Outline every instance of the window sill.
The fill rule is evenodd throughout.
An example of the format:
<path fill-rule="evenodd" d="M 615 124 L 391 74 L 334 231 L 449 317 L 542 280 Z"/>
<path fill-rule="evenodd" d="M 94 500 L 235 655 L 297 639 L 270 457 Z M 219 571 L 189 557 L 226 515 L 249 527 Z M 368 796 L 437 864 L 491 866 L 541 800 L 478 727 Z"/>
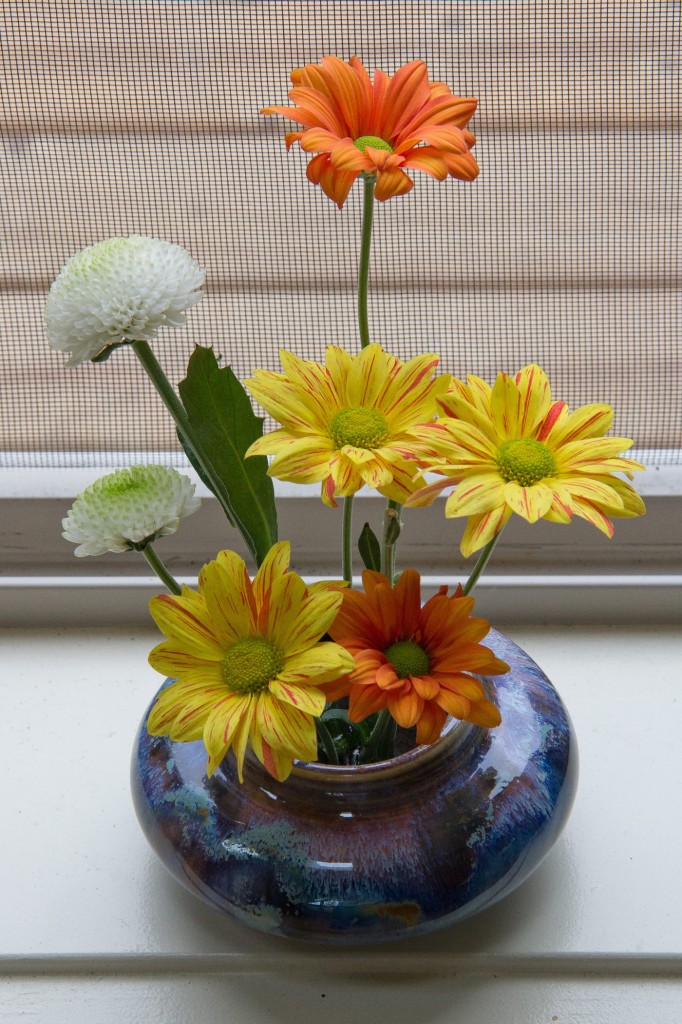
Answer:
<path fill-rule="evenodd" d="M 499 622 L 524 625 L 573 624 L 679 624 L 682 620 L 682 575 L 573 575 L 553 576 L 537 575 L 486 575 L 478 583 L 475 590 L 476 612 L 495 624 Z M 143 627 L 150 622 L 148 607 L 150 598 L 164 591 L 157 577 L 141 576 L 94 577 L 20 576 L 3 578 L 0 590 L 0 620 L 5 626 L 66 627 L 73 625 L 107 628 L 113 626 Z M 426 598 L 442 584 L 447 584 L 453 593 L 459 578 L 444 576 L 422 576 L 422 594 Z M 196 577 L 180 577 L 178 581 L 196 587 Z"/>
<path fill-rule="evenodd" d="M 673 623 L 682 621 L 682 465 L 653 467 L 636 482 L 647 502 L 647 516 L 616 521 L 613 541 L 577 518 L 568 529 L 545 522 L 530 525 L 513 516 L 488 571 L 476 587 L 477 611 L 494 621 L 522 623 Z M 101 474 L 101 470 L 21 470 L 5 470 L 1 487 L 3 518 L 0 528 L 0 612 L 6 625 L 143 625 L 148 622 L 147 601 L 161 588 L 141 556 L 131 553 L 76 559 L 71 544 L 61 538 L 61 521 L 76 494 Z M 318 486 L 302 487 L 275 481 L 281 537 L 292 541 L 292 567 L 306 577 L 331 578 L 338 576 L 342 508 L 330 510 L 321 505 Z M 466 579 L 474 560 L 463 561 L 457 550 L 464 520 L 445 520 L 442 497 L 429 509 L 405 510 L 399 553 L 400 565 L 417 567 L 430 587 Z M 238 534 L 227 526 L 218 502 L 209 495 L 189 523 L 182 523 L 178 533 L 159 542 L 157 551 L 177 578 L 194 586 L 201 565 L 227 546 L 249 559 Z M 354 505 L 355 533 L 366 520 L 380 534 L 384 502 L 378 494 L 359 492 Z"/>
<path fill-rule="evenodd" d="M 682 787 L 682 769 L 677 752 L 682 716 L 678 694 L 682 644 L 678 628 L 523 628 L 509 631 L 549 674 L 570 709 L 580 745 L 581 782 L 573 814 L 559 843 L 533 877 L 510 897 L 469 921 L 436 934 L 392 945 L 340 951 L 308 947 L 255 933 L 199 903 L 172 880 L 148 848 L 135 820 L 127 783 L 130 752 L 139 720 L 160 679 L 145 661 L 158 636 L 149 630 L 4 630 L 1 737 L 6 763 L 5 789 L 15 810 L 4 842 L 3 909 L 7 926 L 0 936 L 0 968 L 4 989 L 0 1022 L 23 1018 L 104 1024 L 136 1019 L 183 1024 L 189 1019 L 219 1020 L 229 1005 L 231 1020 L 347 1023 L 350 1003 L 375 1024 L 422 1019 L 438 1024 L 508 1022 L 593 1024 L 612 1019 L 624 1024 L 664 1024 L 677 1019 L 682 983 L 680 825 L 669 798 Z"/>

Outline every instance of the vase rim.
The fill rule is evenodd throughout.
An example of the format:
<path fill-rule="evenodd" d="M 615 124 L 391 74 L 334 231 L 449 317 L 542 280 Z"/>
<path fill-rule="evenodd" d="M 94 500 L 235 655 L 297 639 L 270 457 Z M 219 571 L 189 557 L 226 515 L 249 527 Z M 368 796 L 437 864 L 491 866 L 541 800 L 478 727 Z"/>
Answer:
<path fill-rule="evenodd" d="M 416 766 L 422 767 L 439 758 L 445 749 L 452 753 L 467 741 L 474 732 L 483 732 L 480 728 L 468 722 L 448 717 L 439 737 L 433 744 L 419 745 L 406 752 L 392 758 L 367 764 L 349 765 L 335 765 L 318 762 L 294 761 L 291 777 L 301 781 L 332 781 L 347 783 L 370 781 L 373 777 L 379 777 L 383 780 L 411 771 Z"/>

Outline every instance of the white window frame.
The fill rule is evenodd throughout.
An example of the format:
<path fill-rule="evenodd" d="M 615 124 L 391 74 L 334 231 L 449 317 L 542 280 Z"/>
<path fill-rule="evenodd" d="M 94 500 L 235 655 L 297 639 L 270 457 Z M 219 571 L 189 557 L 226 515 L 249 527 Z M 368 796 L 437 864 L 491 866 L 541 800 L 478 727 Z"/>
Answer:
<path fill-rule="evenodd" d="M 647 503 L 648 515 L 636 520 L 616 520 L 616 536 L 610 541 L 584 523 L 566 530 L 545 522 L 533 527 L 512 521 L 476 591 L 479 610 L 492 620 L 506 623 L 682 623 L 682 543 L 678 534 L 682 515 L 682 465 L 663 463 L 659 452 L 639 453 L 649 471 L 638 475 L 635 484 Z M 77 468 L 75 455 L 73 467 L 60 469 L 6 468 L 0 472 L 0 561 L 3 577 L 0 586 L 0 614 L 5 625 L 143 625 L 148 622 L 147 602 L 161 587 L 142 558 L 132 555 L 75 559 L 72 545 L 62 539 L 59 523 L 78 493 L 112 468 Z M 321 504 L 317 485 L 303 487 L 275 481 L 282 539 L 291 540 L 294 563 L 304 575 L 314 578 L 337 576 L 339 516 Z M 416 566 L 422 573 L 425 593 L 441 583 L 456 585 L 472 567 L 473 559 L 464 563 L 456 550 L 463 525 L 444 518 L 441 499 L 432 510 L 410 513 L 425 517 L 422 530 L 406 529 L 400 550 L 400 564 Z M 244 551 L 238 534 L 226 525 L 215 500 L 190 470 L 205 504 L 199 526 L 184 522 L 176 535 L 163 541 L 159 551 L 181 581 L 194 586 L 199 566 L 224 546 Z M 355 503 L 356 527 L 366 518 L 378 530 L 384 501 L 371 492 L 360 492 Z M 166 453 L 144 453 L 138 461 L 168 463 Z M 129 455 L 120 464 L 132 464 Z"/>

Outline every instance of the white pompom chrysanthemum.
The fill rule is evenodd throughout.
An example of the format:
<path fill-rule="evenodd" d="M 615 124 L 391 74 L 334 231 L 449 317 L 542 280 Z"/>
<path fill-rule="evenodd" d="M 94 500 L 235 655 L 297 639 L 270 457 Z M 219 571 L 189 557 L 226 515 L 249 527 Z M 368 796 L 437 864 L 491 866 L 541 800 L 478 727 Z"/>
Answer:
<path fill-rule="evenodd" d="M 150 340 L 161 326 L 182 326 L 185 322 L 184 311 L 200 300 L 205 273 L 186 251 L 176 244 L 149 237 L 133 235 L 107 239 L 81 251 L 69 259 L 51 286 L 46 307 L 46 321 L 49 344 L 53 349 L 70 353 L 68 367 L 96 357 L 111 345 L 123 342 Z"/>
<path fill-rule="evenodd" d="M 64 538 L 79 545 L 74 552 L 76 556 L 97 555 L 107 552 L 121 552 L 141 548 L 159 537 L 171 534 L 177 530 L 180 520 L 198 509 L 202 501 L 194 495 L 194 485 L 188 477 L 172 469 L 156 465 L 118 470 L 99 479 L 78 496 L 62 523 Z"/>

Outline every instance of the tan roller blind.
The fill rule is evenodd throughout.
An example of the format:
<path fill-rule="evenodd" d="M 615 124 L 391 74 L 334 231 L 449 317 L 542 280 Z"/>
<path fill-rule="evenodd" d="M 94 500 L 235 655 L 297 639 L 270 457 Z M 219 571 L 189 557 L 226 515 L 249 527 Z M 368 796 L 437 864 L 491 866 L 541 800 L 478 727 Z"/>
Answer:
<path fill-rule="evenodd" d="M 480 101 L 472 123 L 481 173 L 475 183 L 435 182 L 420 174 L 411 194 L 377 206 L 370 308 L 373 338 L 403 357 L 438 350 L 446 371 L 487 376 L 538 360 L 550 374 L 556 395 L 572 402 L 609 401 L 617 408 L 616 430 L 634 438 L 638 448 L 663 449 L 658 461 L 679 462 L 682 439 L 682 345 L 680 339 L 680 4 L 669 2 L 264 2 L 0 2 L 1 112 L 0 446 L 5 464 L 61 465 L 76 451 L 82 465 L 120 463 L 119 451 L 177 448 L 168 420 L 129 351 L 120 350 L 105 364 L 68 370 L 44 340 L 42 316 L 47 287 L 67 257 L 86 245 L 112 235 L 149 234 L 183 244 L 207 270 L 207 293 L 182 332 L 162 332 L 154 347 L 172 379 L 179 380 L 193 343 L 212 344 L 242 377 L 256 366 L 276 367 L 281 346 L 318 359 L 329 341 L 357 346 L 354 293 L 362 192 L 357 185 L 342 213 L 305 178 L 305 155 L 284 149 L 285 119 L 259 117 L 262 105 L 286 102 L 290 69 L 332 53 L 392 72 L 409 59 L 424 58 L 431 76 Z"/>

